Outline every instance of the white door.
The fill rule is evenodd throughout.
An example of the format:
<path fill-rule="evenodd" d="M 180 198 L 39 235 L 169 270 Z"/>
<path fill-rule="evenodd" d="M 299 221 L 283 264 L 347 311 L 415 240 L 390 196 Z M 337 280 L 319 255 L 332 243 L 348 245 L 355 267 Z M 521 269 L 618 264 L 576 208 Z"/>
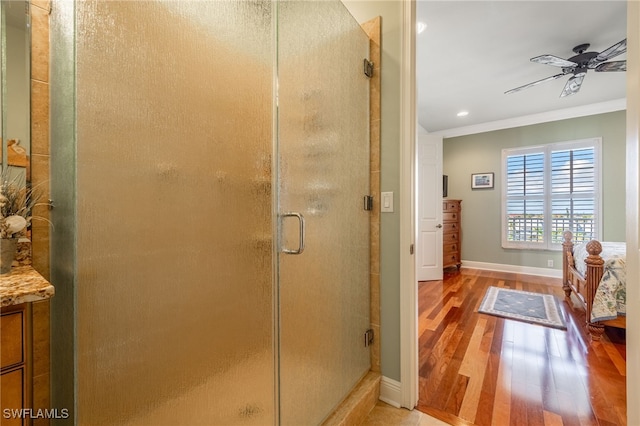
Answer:
<path fill-rule="evenodd" d="M 416 279 L 420 281 L 439 280 L 443 278 L 442 245 L 443 234 L 442 229 L 442 203 L 443 187 L 442 164 L 442 137 L 419 132 L 417 147 L 417 169 L 416 190 L 417 222 Z"/>

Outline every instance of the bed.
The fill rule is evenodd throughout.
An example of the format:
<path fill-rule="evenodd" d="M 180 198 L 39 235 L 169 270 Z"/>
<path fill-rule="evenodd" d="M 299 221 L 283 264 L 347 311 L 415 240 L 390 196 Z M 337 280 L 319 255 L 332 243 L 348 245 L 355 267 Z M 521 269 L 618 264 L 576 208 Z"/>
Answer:
<path fill-rule="evenodd" d="M 593 340 L 599 340 L 603 333 L 605 325 L 626 329 L 626 278 L 625 243 L 601 242 L 592 240 L 587 243 L 574 243 L 572 231 L 564 231 L 563 236 L 563 288 L 567 301 L 571 301 L 572 291 L 585 308 L 587 332 Z"/>

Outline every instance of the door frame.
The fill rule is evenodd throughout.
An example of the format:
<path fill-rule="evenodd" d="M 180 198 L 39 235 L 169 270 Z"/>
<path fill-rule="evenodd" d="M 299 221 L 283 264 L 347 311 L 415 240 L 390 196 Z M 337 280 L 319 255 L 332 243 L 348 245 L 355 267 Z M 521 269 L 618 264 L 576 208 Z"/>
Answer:
<path fill-rule="evenodd" d="M 400 113 L 401 117 L 400 140 L 401 145 L 400 162 L 400 325 L 400 406 L 412 409 L 418 404 L 418 330 L 417 287 L 414 250 L 416 239 L 415 214 L 415 164 L 416 156 L 415 147 L 417 140 L 417 122 L 415 48 L 415 0 L 403 0 L 401 39 Z"/>
<path fill-rule="evenodd" d="M 640 227 L 639 223 L 640 203 L 640 175 L 638 169 L 640 158 L 639 138 L 640 132 L 640 88 L 638 82 L 638 74 L 640 70 L 640 4 L 636 1 L 627 1 L 627 37 L 628 41 L 627 60 L 627 77 L 626 148 L 626 211 L 627 275 L 630 282 L 638 283 L 640 275 L 640 262 L 639 251 Z M 640 397 L 640 385 L 636 379 L 640 376 L 640 339 L 638 338 L 640 326 L 640 289 L 636 286 L 630 286 L 627 292 L 627 303 L 629 307 L 627 317 L 627 359 L 626 363 L 627 371 L 627 401 L 637 401 Z M 627 424 L 640 424 L 640 405 L 627 403 Z"/>

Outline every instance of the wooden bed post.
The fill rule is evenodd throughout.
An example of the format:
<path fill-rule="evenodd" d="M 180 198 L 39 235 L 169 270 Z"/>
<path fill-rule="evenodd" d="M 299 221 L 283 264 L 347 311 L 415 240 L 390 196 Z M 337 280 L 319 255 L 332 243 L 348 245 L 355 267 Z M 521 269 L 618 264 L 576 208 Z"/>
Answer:
<path fill-rule="evenodd" d="M 586 316 L 587 329 L 593 340 L 599 340 L 604 332 L 604 325 L 599 322 L 592 323 L 590 320 L 593 303 L 597 289 L 604 272 L 604 261 L 600 255 L 602 247 L 599 241 L 592 240 L 586 245 L 586 249 L 589 255 L 585 260 L 586 266 L 586 277 L 587 281 L 595 284 L 587 287 Z"/>
<path fill-rule="evenodd" d="M 566 229 L 563 233 L 564 242 L 562 243 L 563 249 L 563 253 L 562 257 L 563 267 L 563 280 L 562 284 L 566 299 L 570 299 L 572 289 L 568 281 L 570 276 L 569 267 L 573 262 L 572 260 L 570 264 L 569 256 L 572 256 L 573 251 L 572 232 Z"/>

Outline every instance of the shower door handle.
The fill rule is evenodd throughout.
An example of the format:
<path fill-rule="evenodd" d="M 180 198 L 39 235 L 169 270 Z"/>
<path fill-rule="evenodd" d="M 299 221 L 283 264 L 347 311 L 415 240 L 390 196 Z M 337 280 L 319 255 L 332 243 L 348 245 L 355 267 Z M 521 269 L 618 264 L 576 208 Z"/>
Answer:
<path fill-rule="evenodd" d="M 282 246 L 281 252 L 289 254 L 297 254 L 295 255 L 301 254 L 304 250 L 305 228 L 305 221 L 303 215 L 299 213 L 295 212 L 288 212 L 281 215 L 283 220 L 287 217 L 296 217 L 299 222 L 299 244 L 297 250 L 288 249 Z"/>

